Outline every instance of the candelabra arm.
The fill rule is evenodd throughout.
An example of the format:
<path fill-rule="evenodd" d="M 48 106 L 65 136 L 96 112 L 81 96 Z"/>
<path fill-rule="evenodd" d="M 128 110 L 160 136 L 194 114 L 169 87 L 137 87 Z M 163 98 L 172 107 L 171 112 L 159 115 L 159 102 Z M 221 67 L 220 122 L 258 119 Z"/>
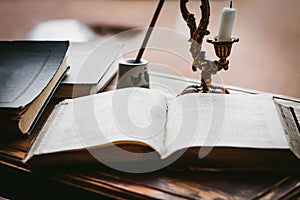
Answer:
<path fill-rule="evenodd" d="M 201 5 L 200 7 L 202 15 L 200 22 L 198 27 L 196 27 L 196 20 L 193 14 L 190 13 L 187 8 L 187 4 L 189 0 L 181 0 L 180 3 L 180 8 L 182 15 L 183 18 L 186 22 L 190 30 L 190 39 L 191 43 L 193 41 L 198 42 L 200 46 L 202 45 L 204 36 L 209 34 L 209 32 L 207 29 L 208 23 L 209 25 L 210 9 L 209 0 L 201 0 Z"/>
<path fill-rule="evenodd" d="M 180 7 L 183 19 L 186 21 L 188 28 L 189 26 L 190 32 L 190 42 L 192 39 L 194 31 L 195 33 L 196 27 L 196 20 L 193 13 L 192 15 L 188 10 L 186 6 L 186 5 L 188 2 L 188 0 L 181 0 L 180 5 Z"/>
<path fill-rule="evenodd" d="M 199 68 L 199 63 L 201 63 L 200 52 L 201 52 L 203 40 L 205 36 L 209 34 L 209 32 L 207 29 L 208 23 L 209 25 L 210 9 L 209 0 L 201 0 L 201 5 L 200 7 L 202 16 L 198 27 L 196 27 L 196 21 L 194 15 L 189 12 L 186 6 L 187 6 L 188 0 L 181 0 L 180 3 L 180 7 L 183 19 L 185 20 L 190 30 L 190 37 L 189 41 L 191 42 L 191 46 L 190 51 L 192 55 L 194 62 L 192 66 L 192 71 L 197 71 L 197 68 Z"/>
<path fill-rule="evenodd" d="M 203 42 L 203 38 L 207 35 L 211 34 L 210 33 L 207 29 L 209 23 L 210 13 L 210 7 L 209 0 L 201 0 L 201 7 L 200 5 L 201 12 L 201 19 L 199 24 L 197 28 L 194 32 L 192 38 L 195 42 L 198 42 L 200 46 L 201 46 Z"/>

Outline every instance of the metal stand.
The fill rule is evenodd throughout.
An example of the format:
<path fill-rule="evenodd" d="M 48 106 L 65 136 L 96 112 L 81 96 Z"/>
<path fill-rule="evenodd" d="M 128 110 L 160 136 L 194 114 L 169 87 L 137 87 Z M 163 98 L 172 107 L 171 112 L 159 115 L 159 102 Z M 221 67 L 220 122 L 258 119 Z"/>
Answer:
<path fill-rule="evenodd" d="M 211 43 L 214 45 L 215 52 L 219 60 L 214 60 L 206 59 L 205 55 L 205 51 L 201 51 L 204 36 L 211 34 L 207 29 L 208 23 L 209 25 L 210 9 L 209 0 L 201 0 L 201 9 L 202 15 L 199 26 L 196 28 L 196 21 L 194 15 L 189 12 L 186 6 L 188 0 L 181 0 L 180 5 L 182 16 L 186 22 L 190 30 L 190 38 L 191 46 L 190 51 L 194 60 L 192 68 L 193 71 L 201 70 L 201 81 L 200 85 L 195 85 L 187 87 L 181 94 L 194 93 L 229 93 L 227 89 L 222 87 L 212 85 L 212 75 L 223 69 L 228 70 L 229 66 L 229 62 L 226 58 L 230 55 L 232 44 L 239 41 L 239 39 L 233 36 L 230 41 L 218 41 L 218 37 L 210 38 L 206 42 Z"/>

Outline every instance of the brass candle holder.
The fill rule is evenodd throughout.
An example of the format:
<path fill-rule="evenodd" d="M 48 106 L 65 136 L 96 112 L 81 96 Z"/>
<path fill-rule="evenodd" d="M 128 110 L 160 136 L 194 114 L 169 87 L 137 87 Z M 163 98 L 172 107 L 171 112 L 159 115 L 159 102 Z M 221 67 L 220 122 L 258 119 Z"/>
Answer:
<path fill-rule="evenodd" d="M 233 37 L 228 41 L 218 41 L 218 37 L 208 38 L 206 42 L 213 44 L 215 52 L 219 60 L 211 60 L 206 58 L 205 55 L 206 52 L 201 50 L 204 36 L 210 33 L 207 28 L 209 21 L 210 13 L 210 9 L 209 0 L 201 0 L 201 11 L 202 15 L 198 28 L 196 25 L 196 21 L 194 15 L 189 12 L 186 6 L 188 0 L 181 0 L 180 5 L 182 16 L 186 22 L 190 30 L 190 38 L 191 46 L 190 51 L 194 59 L 192 67 L 193 71 L 201 70 L 201 83 L 198 85 L 192 85 L 187 87 L 181 94 L 192 93 L 200 93 L 198 92 L 207 93 L 229 93 L 227 89 L 223 87 L 217 86 L 212 85 L 212 76 L 223 69 L 226 71 L 229 67 L 229 60 L 226 60 L 230 54 L 233 43 L 238 42 L 239 38 Z"/>
<path fill-rule="evenodd" d="M 209 38 L 208 37 L 207 42 L 213 44 L 214 46 L 215 52 L 217 56 L 219 59 L 216 64 L 219 71 L 223 69 L 226 71 L 228 70 L 229 66 L 229 60 L 227 60 L 227 57 L 230 55 L 232 46 L 233 44 L 234 43 L 239 41 L 239 38 L 233 37 L 232 37 L 230 41 L 218 41 L 218 37 L 213 37 L 215 38 Z"/>

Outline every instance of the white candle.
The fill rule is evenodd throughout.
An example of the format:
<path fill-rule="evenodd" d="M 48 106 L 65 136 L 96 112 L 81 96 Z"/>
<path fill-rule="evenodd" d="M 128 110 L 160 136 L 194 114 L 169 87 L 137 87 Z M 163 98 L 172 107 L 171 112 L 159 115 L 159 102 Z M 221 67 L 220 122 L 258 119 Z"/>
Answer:
<path fill-rule="evenodd" d="M 218 41 L 229 41 L 231 38 L 233 27 L 234 22 L 236 14 L 236 9 L 225 7 L 224 6 L 222 13 L 222 14 L 219 31 L 218 36 Z"/>

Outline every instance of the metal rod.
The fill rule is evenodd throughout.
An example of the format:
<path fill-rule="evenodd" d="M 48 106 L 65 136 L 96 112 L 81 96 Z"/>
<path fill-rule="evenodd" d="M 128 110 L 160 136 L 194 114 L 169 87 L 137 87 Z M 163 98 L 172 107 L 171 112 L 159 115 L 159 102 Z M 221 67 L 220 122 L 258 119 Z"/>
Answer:
<path fill-rule="evenodd" d="M 140 63 L 140 61 L 144 52 L 146 46 L 149 40 L 154 27 L 159 15 L 163 5 L 165 1 L 166 0 L 160 0 L 153 17 L 148 29 L 145 37 L 141 47 L 135 61 L 135 63 Z"/>

